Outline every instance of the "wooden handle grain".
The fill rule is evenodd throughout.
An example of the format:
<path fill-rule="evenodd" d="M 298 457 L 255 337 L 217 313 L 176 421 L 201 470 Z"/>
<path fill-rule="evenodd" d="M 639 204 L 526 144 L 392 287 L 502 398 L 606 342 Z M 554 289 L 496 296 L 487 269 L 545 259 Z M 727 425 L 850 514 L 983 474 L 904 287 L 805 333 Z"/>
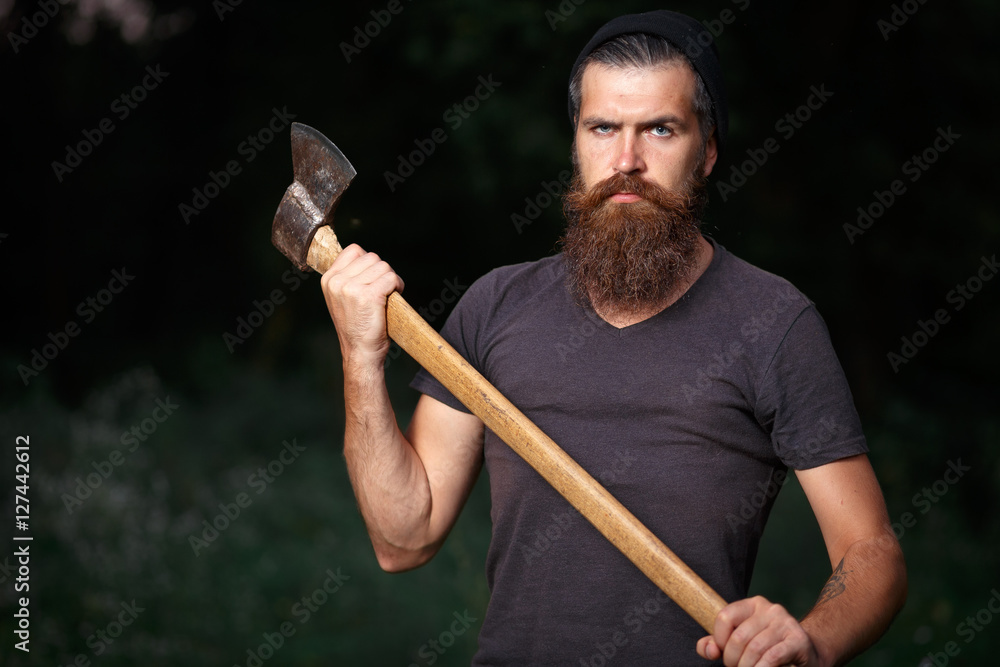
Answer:
<path fill-rule="evenodd" d="M 328 270 L 342 250 L 341 246 L 333 230 L 328 224 L 319 228 L 315 234 L 308 250 L 306 263 L 318 273 L 323 274 Z"/>
<path fill-rule="evenodd" d="M 588 473 L 512 404 L 441 337 L 397 292 L 392 292 L 387 301 L 387 327 L 389 336 L 517 453 L 651 580 L 704 628 L 709 633 L 713 633 L 715 617 L 726 604 L 724 600 Z M 324 273 L 341 249 L 332 230 L 325 226 L 318 232 L 309 253 L 309 265 Z"/>

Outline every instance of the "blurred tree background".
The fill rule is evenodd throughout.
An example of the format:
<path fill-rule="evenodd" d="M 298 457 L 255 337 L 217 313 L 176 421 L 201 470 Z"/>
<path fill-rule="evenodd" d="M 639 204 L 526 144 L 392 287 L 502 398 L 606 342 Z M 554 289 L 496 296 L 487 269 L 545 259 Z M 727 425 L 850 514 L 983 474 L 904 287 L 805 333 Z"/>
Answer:
<path fill-rule="evenodd" d="M 339 237 L 377 251 L 407 280 L 406 297 L 440 328 L 455 291 L 493 267 L 553 253 L 562 225 L 559 207 L 543 194 L 569 165 L 570 130 L 565 111 L 566 79 L 576 53 L 602 23 L 617 14 L 662 7 L 650 2 L 590 0 L 447 0 L 314 3 L 1 0 L 5 206 L 0 218 L 2 506 L 0 561 L 0 661 L 5 664 L 306 665 L 457 665 L 469 662 L 488 597 L 483 571 L 490 526 L 485 473 L 439 557 L 419 571 L 389 576 L 378 569 L 348 482 L 341 455 L 343 414 L 339 349 L 315 277 L 301 278 L 269 243 L 271 219 L 291 176 L 287 120 L 312 124 L 336 142 L 360 172 L 337 213 Z M 705 228 L 723 245 L 756 265 L 788 278 L 814 300 L 828 322 L 869 436 L 873 460 L 910 565 L 910 600 L 888 633 L 858 665 L 916 665 L 954 641 L 961 653 L 948 664 L 989 664 L 999 627 L 986 605 L 997 590 L 1000 417 L 997 413 L 998 282 L 987 267 L 1000 246 L 1000 226 L 991 185 L 999 131 L 992 119 L 1000 69 L 993 40 L 1000 9 L 988 0 L 818 3 L 717 0 L 673 4 L 716 31 L 732 108 L 729 150 L 717 166 Z M 791 480 L 782 493 L 764 538 L 753 587 L 799 613 L 807 611 L 829 571 L 819 532 L 799 487 Z M 31 436 L 31 653 L 14 650 L 14 444 L 17 435 Z M 406 387 L 416 367 L 405 355 L 393 356 L 387 376 L 402 425 L 418 397 Z M 440 127 L 446 138 L 432 153 L 410 157 Z M 455 111 L 482 83 L 495 89 L 459 114 Z M 802 110 L 814 88 L 833 93 L 818 108 Z M 754 163 L 770 137 L 780 148 Z M 949 462 L 969 468 L 956 481 Z"/>

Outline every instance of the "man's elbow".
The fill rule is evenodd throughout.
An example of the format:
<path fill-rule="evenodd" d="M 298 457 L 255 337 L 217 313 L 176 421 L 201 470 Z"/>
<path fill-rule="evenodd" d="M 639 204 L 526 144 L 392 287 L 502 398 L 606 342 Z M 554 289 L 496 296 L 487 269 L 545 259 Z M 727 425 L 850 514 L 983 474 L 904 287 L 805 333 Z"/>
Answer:
<path fill-rule="evenodd" d="M 899 613 L 903 607 L 908 596 L 908 577 L 906 564 L 904 554 L 897 540 L 891 558 L 891 562 L 890 566 L 894 577 L 892 589 L 894 594 L 894 598 L 896 603 L 893 616 Z"/>
<path fill-rule="evenodd" d="M 377 561 L 382 570 L 388 573 L 400 573 L 412 570 L 422 566 L 431 560 L 438 550 L 439 545 L 431 545 L 420 547 L 413 547 L 407 548 L 385 544 L 375 548 Z"/>
<path fill-rule="evenodd" d="M 859 553 L 876 564 L 877 569 L 885 583 L 884 589 L 885 595 L 891 609 L 891 616 L 895 617 L 904 606 L 908 593 L 908 580 L 905 556 L 897 538 L 891 529 L 887 529 L 884 533 L 873 539 L 864 541 L 859 545 L 863 550 Z"/>

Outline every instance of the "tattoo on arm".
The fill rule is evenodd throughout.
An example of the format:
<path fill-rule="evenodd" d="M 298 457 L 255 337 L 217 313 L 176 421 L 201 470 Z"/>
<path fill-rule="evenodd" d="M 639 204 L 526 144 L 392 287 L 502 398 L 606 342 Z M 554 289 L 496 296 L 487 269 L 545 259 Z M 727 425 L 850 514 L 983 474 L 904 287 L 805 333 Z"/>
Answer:
<path fill-rule="evenodd" d="M 847 571 L 843 570 L 844 562 L 843 558 L 834 570 L 820 594 L 816 604 L 817 606 L 842 594 L 846 589 L 846 583 L 847 575 L 854 571 Z"/>

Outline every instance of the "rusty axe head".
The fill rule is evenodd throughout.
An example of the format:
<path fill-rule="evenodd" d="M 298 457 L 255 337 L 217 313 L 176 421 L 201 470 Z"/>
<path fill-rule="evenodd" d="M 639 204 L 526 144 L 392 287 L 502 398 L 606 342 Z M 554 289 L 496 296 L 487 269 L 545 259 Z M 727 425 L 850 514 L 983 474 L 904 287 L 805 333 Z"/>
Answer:
<path fill-rule="evenodd" d="M 323 134 L 311 127 L 298 123 L 292 123 L 291 135 L 294 181 L 287 189 L 276 212 L 272 228 L 272 243 L 301 270 L 308 270 L 307 258 L 314 236 L 321 227 L 332 224 L 333 215 L 340 198 L 356 175 L 356 171 L 339 149 Z"/>

